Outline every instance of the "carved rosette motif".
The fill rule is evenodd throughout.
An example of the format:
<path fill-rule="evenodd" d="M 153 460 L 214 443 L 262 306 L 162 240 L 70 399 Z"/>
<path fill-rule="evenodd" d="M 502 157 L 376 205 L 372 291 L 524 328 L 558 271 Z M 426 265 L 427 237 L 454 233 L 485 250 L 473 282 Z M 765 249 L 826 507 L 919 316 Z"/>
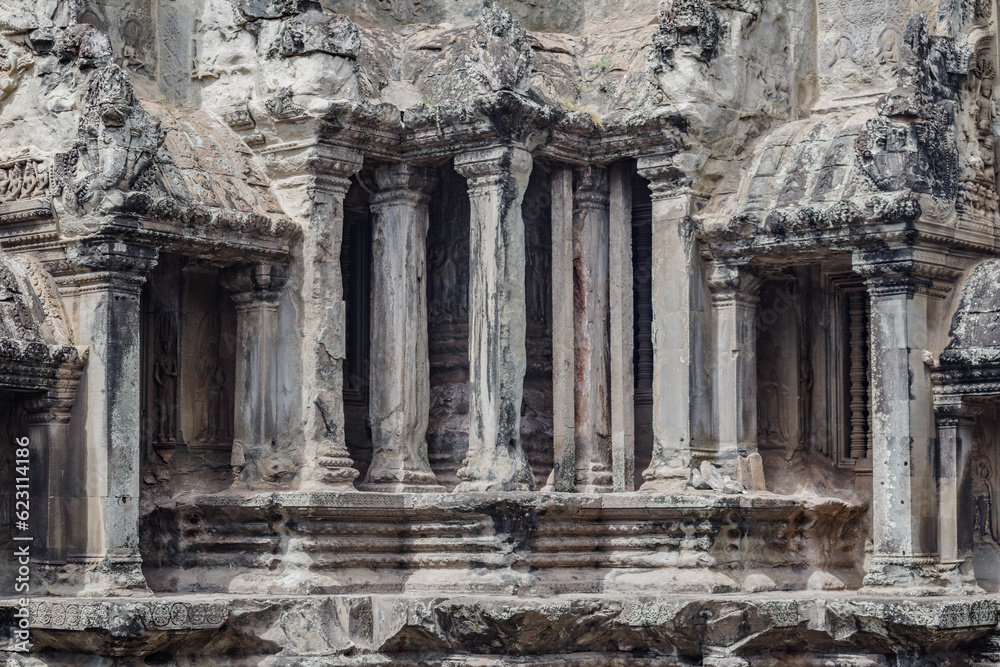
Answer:
<path fill-rule="evenodd" d="M 30 604 L 29 617 L 32 628 L 59 630 L 78 630 L 98 628 L 111 632 L 114 628 L 136 626 L 160 630 L 184 630 L 220 627 L 229 616 L 226 604 L 213 602 L 197 603 L 182 602 L 78 601 L 43 601 Z"/>

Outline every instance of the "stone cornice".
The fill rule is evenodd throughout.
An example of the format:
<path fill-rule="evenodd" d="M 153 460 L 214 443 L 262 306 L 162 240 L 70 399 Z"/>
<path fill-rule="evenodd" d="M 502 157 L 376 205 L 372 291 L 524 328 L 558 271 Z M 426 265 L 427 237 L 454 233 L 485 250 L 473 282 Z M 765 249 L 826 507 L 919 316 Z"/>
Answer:
<path fill-rule="evenodd" d="M 379 161 L 436 164 L 462 153 L 500 144 L 523 146 L 536 156 L 573 164 L 606 164 L 624 157 L 634 157 L 655 151 L 672 153 L 683 149 L 683 118 L 676 114 L 650 116 L 636 115 L 605 126 L 598 125 L 589 115 L 540 104 L 510 91 L 479 95 L 464 103 L 453 103 L 437 106 L 418 105 L 401 113 L 394 107 L 385 104 L 345 103 L 335 105 L 323 120 L 323 140 L 331 144 L 363 152 L 368 157 Z M 272 152 L 283 149 L 281 145 L 267 146 L 262 152 Z"/>

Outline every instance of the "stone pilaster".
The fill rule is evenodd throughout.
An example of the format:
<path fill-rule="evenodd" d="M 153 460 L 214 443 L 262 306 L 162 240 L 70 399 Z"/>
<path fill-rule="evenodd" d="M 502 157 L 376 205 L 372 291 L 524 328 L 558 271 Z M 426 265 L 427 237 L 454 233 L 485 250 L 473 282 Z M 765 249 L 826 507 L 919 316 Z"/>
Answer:
<path fill-rule="evenodd" d="M 756 452 L 757 419 L 756 317 L 760 281 L 747 267 L 717 260 L 711 265 L 708 284 L 711 294 L 715 336 L 714 345 L 713 418 L 716 446 L 716 462 L 727 469 L 735 464 L 738 458 Z"/>
<path fill-rule="evenodd" d="M 977 585 L 972 563 L 974 520 L 974 502 L 972 461 L 973 449 L 973 430 L 976 415 L 982 410 L 981 406 L 971 405 L 959 396 L 945 396 L 937 398 L 934 408 L 938 455 L 938 539 L 940 562 L 943 567 L 952 566 L 956 571 L 956 575 L 965 589 L 976 589 Z"/>
<path fill-rule="evenodd" d="M 372 309 L 375 324 L 372 328 L 369 414 L 372 433 L 372 461 L 362 488 L 367 490 L 404 491 L 441 490 L 429 465 L 426 436 L 428 422 L 430 381 L 429 376 L 426 281 L 426 244 L 429 196 L 425 193 L 434 182 L 427 171 L 403 163 L 375 169 L 375 178 L 380 191 L 371 200 L 373 220 Z"/>
<path fill-rule="evenodd" d="M 576 489 L 585 492 L 605 492 L 612 491 L 611 456 L 609 341 L 608 337 L 609 259 L 609 194 L 607 169 L 591 166 L 577 169 L 574 193 L 574 328 L 576 380 L 575 401 Z"/>
<path fill-rule="evenodd" d="M 855 256 L 855 269 L 865 277 L 871 300 L 871 413 L 873 486 L 872 513 L 874 552 L 864 582 L 867 592 L 943 593 L 957 583 L 940 571 L 938 549 L 937 483 L 934 470 L 934 416 L 929 371 L 922 358 L 928 347 L 928 306 L 933 285 L 915 263 L 898 262 L 888 267 L 863 263 Z"/>
<path fill-rule="evenodd" d="M 234 437 L 232 456 L 232 464 L 238 480 L 245 482 L 251 482 L 264 476 L 257 468 L 274 448 L 274 442 L 278 435 L 278 302 L 281 290 L 285 283 L 285 273 L 282 267 L 263 263 L 228 270 L 223 278 L 224 286 L 231 291 L 237 314 L 237 347 L 236 351 Z"/>
<path fill-rule="evenodd" d="M 615 491 L 632 491 L 635 485 L 634 462 L 635 443 L 634 364 L 633 360 L 634 346 L 632 239 L 632 171 L 625 163 L 617 163 L 610 170 L 609 242 L 609 292 L 611 404 L 611 441 L 613 486 Z"/>
<path fill-rule="evenodd" d="M 551 265 L 552 299 L 553 411 L 553 441 L 554 467 L 550 483 L 552 490 L 566 492 L 575 490 L 576 462 L 574 393 L 576 386 L 574 332 L 573 210 L 573 169 L 564 166 L 554 170 L 551 177 L 551 229 L 552 261 Z"/>
<path fill-rule="evenodd" d="M 307 488 L 351 488 L 357 474 L 346 446 L 343 398 L 343 366 L 346 355 L 346 313 L 340 259 L 344 220 L 344 199 L 350 186 L 350 179 L 362 166 L 361 154 L 341 149 L 326 149 L 311 161 L 311 204 L 302 243 L 302 358 L 303 416 L 305 443 L 305 465 L 303 486 Z"/>
<path fill-rule="evenodd" d="M 70 428 L 71 409 L 78 378 L 60 381 L 60 390 L 44 397 L 30 400 L 26 404 L 28 435 L 32 455 L 35 459 L 32 464 L 32 526 L 34 541 L 33 553 L 38 561 L 46 565 L 60 565 L 67 563 L 67 552 L 72 545 L 70 529 L 75 519 L 70 494 L 81 486 L 73 477 L 74 472 L 79 472 L 71 449 Z"/>
<path fill-rule="evenodd" d="M 113 592 L 128 589 L 147 589 L 141 569 L 138 534 L 140 467 L 140 346 L 141 315 L 140 296 L 146 273 L 155 265 L 158 253 L 155 249 L 115 239 L 104 238 L 78 242 L 67 249 L 69 264 L 77 272 L 70 285 L 64 284 L 69 310 L 78 313 L 76 331 L 78 344 L 89 346 L 89 356 L 77 402 L 85 406 L 82 450 L 74 459 L 73 476 L 86 481 L 74 507 L 74 524 L 70 531 L 66 560 L 87 566 L 87 591 Z"/>
<path fill-rule="evenodd" d="M 520 415 L 526 366 L 525 241 L 521 204 L 532 166 L 531 154 L 519 148 L 492 148 L 460 155 L 455 161 L 455 169 L 468 180 L 471 209 L 470 237 L 469 338 L 470 381 L 470 422 L 468 459 L 458 474 L 464 481 L 456 490 L 530 490 L 533 486 L 532 472 L 520 444 Z"/>
<path fill-rule="evenodd" d="M 688 189 L 680 185 L 678 172 L 669 156 L 651 156 L 638 159 L 638 174 L 649 180 L 652 199 L 652 245 L 654 249 L 652 265 L 653 347 L 653 447 L 650 465 L 643 473 L 643 490 L 660 491 L 680 490 L 685 486 L 690 474 L 691 450 L 697 432 L 696 418 L 708 416 L 698 386 L 698 374 L 704 371 L 700 365 L 698 340 L 700 332 L 695 310 L 696 296 L 701 281 L 691 216 L 694 197 Z"/>

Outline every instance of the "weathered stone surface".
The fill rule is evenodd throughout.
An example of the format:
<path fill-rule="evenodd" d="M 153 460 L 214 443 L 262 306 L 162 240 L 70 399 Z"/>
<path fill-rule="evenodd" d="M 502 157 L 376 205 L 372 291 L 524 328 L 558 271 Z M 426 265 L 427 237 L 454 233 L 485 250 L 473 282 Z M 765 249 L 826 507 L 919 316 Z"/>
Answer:
<path fill-rule="evenodd" d="M 670 0 L 486 2 L 475 0 L 109 0 L 50 2 L 0 1 L 0 547 L 10 552 L 31 536 L 30 603 L 0 585 L 0 649 L 11 664 L 176 665 L 839 665 L 893 667 L 1000 664 L 996 604 L 982 592 L 1000 592 L 1000 343 L 997 338 L 997 10 L 988 2 Z M 31 652 L 6 651 L 23 605 L 33 626 Z M 17 483 L 27 437 L 32 480 Z"/>
<path fill-rule="evenodd" d="M 466 155 L 456 159 L 456 170 L 469 180 L 471 234 L 469 304 L 470 420 L 468 461 L 458 475 L 466 481 L 459 488 L 465 490 L 519 490 L 533 488 L 533 480 L 520 443 L 519 425 L 523 382 L 526 367 L 524 271 L 525 262 L 524 225 L 519 212 L 531 165 L 531 155 L 520 149 L 499 148 Z"/>
<path fill-rule="evenodd" d="M 399 490 L 438 489 L 428 461 L 426 435 L 429 406 L 429 370 L 428 366 L 425 239 L 427 235 L 429 197 L 424 193 L 432 184 L 426 173 L 404 164 L 376 170 L 376 180 L 380 190 L 372 202 L 374 219 L 372 307 L 374 311 L 385 314 L 379 327 L 373 332 L 370 413 L 373 452 L 364 487 L 373 490 Z"/>

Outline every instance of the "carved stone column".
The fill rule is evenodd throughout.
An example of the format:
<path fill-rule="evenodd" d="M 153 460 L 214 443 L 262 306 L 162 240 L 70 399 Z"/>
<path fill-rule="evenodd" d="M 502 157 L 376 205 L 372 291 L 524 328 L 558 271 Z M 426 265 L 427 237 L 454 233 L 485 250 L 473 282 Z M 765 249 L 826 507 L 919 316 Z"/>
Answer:
<path fill-rule="evenodd" d="M 610 382 L 608 326 L 609 270 L 609 194 L 607 169 L 590 166 L 577 169 L 574 193 L 574 327 L 576 384 L 575 397 L 576 489 L 583 492 L 607 492 L 613 489 L 610 454 Z"/>
<path fill-rule="evenodd" d="M 380 191 L 372 197 L 373 231 L 372 310 L 374 321 L 371 340 L 370 415 L 373 453 L 363 488 L 367 490 L 406 491 L 441 490 L 429 465 L 426 436 L 428 422 L 430 381 L 429 376 L 426 288 L 426 244 L 429 196 L 425 192 L 432 184 L 431 176 L 424 170 L 405 164 L 377 168 L 374 175 Z"/>
<path fill-rule="evenodd" d="M 697 430 L 696 419 L 708 417 L 698 386 L 698 375 L 702 370 L 698 356 L 699 325 L 695 311 L 697 291 L 702 287 L 691 218 L 694 196 L 678 182 L 678 172 L 670 156 L 651 156 L 638 159 L 638 174 L 649 180 L 652 199 L 652 245 L 654 249 L 652 265 L 653 347 L 653 447 L 650 465 L 643 473 L 643 490 L 666 491 L 683 489 L 689 477 L 691 451 Z"/>
<path fill-rule="evenodd" d="M 232 462 L 237 478 L 244 482 L 251 482 L 264 476 L 257 468 L 266 458 L 278 434 L 278 300 L 285 281 L 285 273 L 282 267 L 265 264 L 229 269 L 223 277 L 224 286 L 231 291 L 237 313 L 237 346 L 236 353 L 234 435 Z"/>
<path fill-rule="evenodd" d="M 628 164 L 618 163 L 611 168 L 610 182 L 609 235 L 609 291 L 611 403 L 611 441 L 613 486 L 615 491 L 632 491 L 635 484 L 634 456 L 635 452 L 634 347 L 632 236 L 632 173 Z"/>
<path fill-rule="evenodd" d="M 713 402 L 713 420 L 716 437 L 716 462 L 726 468 L 735 467 L 738 458 L 756 452 L 757 422 L 757 381 L 755 320 L 760 280 L 744 266 L 718 261 L 711 266 L 708 284 L 712 294 L 713 319 L 715 324 Z"/>
<path fill-rule="evenodd" d="M 576 385 L 574 333 L 573 198 L 573 176 L 571 167 L 560 167 L 553 171 L 551 179 L 552 202 L 551 227 L 552 260 L 551 267 L 552 295 L 553 413 L 553 441 L 554 467 L 547 489 L 566 492 L 575 490 L 576 462 L 574 397 Z"/>
<path fill-rule="evenodd" d="M 455 159 L 455 169 L 468 180 L 471 209 L 470 232 L 469 342 L 470 378 L 470 422 L 468 459 L 458 475 L 465 481 L 455 490 L 530 490 L 533 486 L 533 475 L 520 444 L 520 415 L 526 366 L 525 241 L 521 204 L 531 171 L 532 159 L 528 152 L 517 148 L 492 148 L 461 155 Z"/>
<path fill-rule="evenodd" d="M 63 380 L 58 392 L 50 392 L 48 396 L 30 400 L 26 405 L 28 436 L 32 455 L 35 459 L 32 464 L 32 529 L 35 540 L 33 550 L 39 562 L 49 565 L 65 564 L 71 543 L 70 528 L 75 521 L 73 497 L 80 498 L 81 481 L 74 478 L 74 473 L 80 472 L 70 445 L 70 417 L 79 371 L 76 378 Z"/>
<path fill-rule="evenodd" d="M 302 287 L 302 358 L 303 416 L 305 436 L 305 467 L 303 485 L 307 488 L 337 487 L 350 489 L 357 474 L 346 446 L 343 398 L 343 364 L 346 357 L 346 314 L 340 260 L 344 218 L 343 202 L 350 185 L 350 179 L 362 166 L 361 154 L 341 149 L 331 149 L 316 156 L 311 167 L 314 173 L 311 207 L 302 243 L 303 266 Z"/>
<path fill-rule="evenodd" d="M 891 267 L 863 263 L 855 256 L 855 269 L 864 276 L 871 298 L 871 376 L 873 449 L 872 453 L 873 481 L 872 516 L 874 551 L 864 585 L 871 590 L 907 588 L 927 592 L 942 592 L 949 587 L 948 578 L 936 571 L 938 518 L 934 461 L 934 418 L 929 371 L 923 360 L 924 351 L 928 348 L 928 306 L 932 282 L 915 271 L 916 263 L 897 262 Z"/>
<path fill-rule="evenodd" d="M 957 568 L 959 578 L 966 588 L 977 588 L 976 579 L 972 564 L 974 521 L 974 503 L 972 462 L 974 417 L 983 409 L 979 406 L 970 405 L 959 396 L 944 396 L 935 401 L 935 422 L 938 448 L 939 490 L 938 515 L 938 540 L 941 565 Z"/>
<path fill-rule="evenodd" d="M 70 311 L 77 313 L 77 343 L 89 346 L 89 357 L 81 385 L 80 403 L 86 407 L 82 449 L 73 474 L 86 481 L 79 504 L 82 513 L 75 517 L 67 560 L 91 564 L 92 572 L 87 588 L 94 592 L 146 588 L 138 545 L 140 462 L 140 340 L 141 320 L 140 295 L 146 273 L 156 264 L 158 250 L 115 239 L 106 238 L 82 241 L 67 248 L 69 263 L 77 273 L 66 295 Z"/>

